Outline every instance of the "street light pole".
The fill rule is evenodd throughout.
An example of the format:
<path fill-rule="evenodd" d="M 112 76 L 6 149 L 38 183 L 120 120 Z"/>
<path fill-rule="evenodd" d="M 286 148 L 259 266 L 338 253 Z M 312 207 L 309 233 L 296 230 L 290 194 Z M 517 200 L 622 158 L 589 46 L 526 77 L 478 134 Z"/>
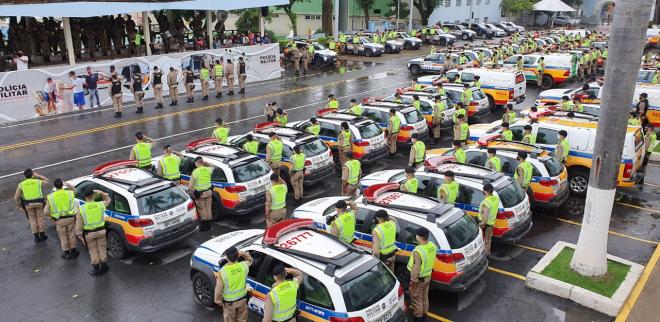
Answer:
<path fill-rule="evenodd" d="M 397 0 L 397 9 L 396 13 L 395 28 L 398 32 L 398 25 L 400 13 L 400 4 L 401 0 Z"/>
<path fill-rule="evenodd" d="M 597 131 L 583 218 L 579 237 L 575 252 L 571 262 L 571 268 L 581 275 L 588 276 L 601 276 L 607 273 L 607 249 L 608 233 L 627 127 L 629 109 L 620 107 L 630 105 L 633 100 L 635 85 L 642 53 L 652 0 L 628 0 L 619 2 L 615 9 L 614 20 L 609 43 L 609 54 L 606 66 L 605 74 L 614 76 L 605 78 L 602 91 L 603 95 Z"/>
<path fill-rule="evenodd" d="M 470 1 L 469 10 L 469 14 L 468 29 L 471 29 L 471 26 L 473 18 L 473 4 L 475 0 L 467 0 Z"/>
<path fill-rule="evenodd" d="M 409 16 L 408 31 L 412 30 L 412 24 L 413 8 L 414 10 L 413 4 L 413 0 L 410 0 L 409 6 L 410 10 Z"/>

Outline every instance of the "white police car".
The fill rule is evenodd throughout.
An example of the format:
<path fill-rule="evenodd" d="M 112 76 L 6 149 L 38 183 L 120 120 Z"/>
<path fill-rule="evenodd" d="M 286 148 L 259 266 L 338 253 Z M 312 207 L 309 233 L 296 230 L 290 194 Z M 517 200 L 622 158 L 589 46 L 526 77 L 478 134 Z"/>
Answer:
<path fill-rule="evenodd" d="M 422 41 L 421 39 L 414 36 L 409 35 L 408 33 L 399 31 L 400 32 L 396 32 L 397 38 L 398 39 L 400 39 L 403 43 L 403 48 L 407 50 L 418 49 L 422 46 Z"/>
<path fill-rule="evenodd" d="M 265 299 L 273 283 L 272 270 L 275 266 L 280 264 L 300 270 L 304 276 L 298 295 L 298 318 L 314 321 L 353 322 L 364 321 L 382 322 L 389 321 L 405 321 L 404 290 L 393 274 L 377 259 L 357 247 L 343 242 L 333 236 L 314 228 L 314 221 L 307 219 L 290 219 L 276 224 L 264 231 L 259 229 L 234 231 L 211 239 L 198 247 L 191 258 L 190 276 L 195 299 L 204 306 L 214 307 L 214 291 L 217 272 L 225 262 L 222 258 L 225 251 L 232 246 L 249 253 L 254 259 L 248 274 L 248 286 L 250 297 L 248 304 L 249 310 L 262 317 Z"/>
<path fill-rule="evenodd" d="M 67 181 L 75 186 L 77 191 L 76 198 L 80 204 L 84 203 L 83 193 L 88 190 L 99 190 L 109 194 L 111 201 L 105 212 L 108 254 L 114 258 L 124 258 L 130 251 L 145 252 L 153 252 L 186 238 L 198 229 L 198 219 L 194 203 L 183 189 L 170 181 L 165 180 L 146 170 L 137 168 L 135 160 L 122 160 L 104 164 L 94 169 L 93 174 Z"/>
<path fill-rule="evenodd" d="M 353 38 L 357 36 L 348 36 L 346 44 L 346 53 L 355 53 L 355 46 L 357 46 L 357 55 L 363 55 L 367 57 L 376 56 L 381 56 L 385 52 L 385 48 L 382 44 L 374 43 L 370 38 L 366 37 L 358 36 L 358 44 L 353 43 Z"/>

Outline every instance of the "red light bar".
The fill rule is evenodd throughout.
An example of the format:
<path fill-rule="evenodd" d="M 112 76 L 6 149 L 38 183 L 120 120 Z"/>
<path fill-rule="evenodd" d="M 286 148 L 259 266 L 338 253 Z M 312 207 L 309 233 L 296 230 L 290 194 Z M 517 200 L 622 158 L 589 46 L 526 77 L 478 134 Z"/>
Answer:
<path fill-rule="evenodd" d="M 539 118 L 540 117 L 549 116 L 554 114 L 554 111 L 547 109 L 542 111 L 541 111 L 534 113 L 535 112 L 530 113 L 530 118 L 535 119 Z"/>
<path fill-rule="evenodd" d="M 478 141 L 479 146 L 488 146 L 489 143 L 497 139 L 501 138 L 501 134 L 489 134 L 491 135 L 486 135 L 480 138 Z"/>
<path fill-rule="evenodd" d="M 215 138 L 204 138 L 206 139 L 201 139 L 193 141 L 186 145 L 186 150 L 189 151 L 193 150 L 196 148 L 207 145 L 215 144 L 219 143 L 219 140 Z"/>
<path fill-rule="evenodd" d="M 93 170 L 93 175 L 95 176 L 99 176 L 111 170 L 114 170 L 122 168 L 135 167 L 137 166 L 137 161 L 135 160 L 116 160 L 118 161 L 114 161 L 103 164 L 99 166 Z"/>
<path fill-rule="evenodd" d="M 454 156 L 438 156 L 434 157 L 431 157 L 424 161 L 424 167 L 430 170 L 435 170 L 441 165 L 448 162 L 455 162 L 456 160 Z"/>
<path fill-rule="evenodd" d="M 278 123 L 274 122 L 261 122 L 263 123 L 259 123 L 255 126 L 255 130 L 261 130 L 274 127 L 278 127 L 279 125 Z"/>
<path fill-rule="evenodd" d="M 322 109 L 316 112 L 316 116 L 321 117 L 327 114 L 333 113 L 337 111 L 337 109 L 331 108 L 325 108 L 327 109 Z"/>
<path fill-rule="evenodd" d="M 368 104 L 373 103 L 379 100 L 377 98 L 372 96 L 373 97 L 367 97 L 362 99 L 362 104 Z"/>
<path fill-rule="evenodd" d="M 368 187 L 363 191 L 363 195 L 368 201 L 373 202 L 380 194 L 385 192 L 399 190 L 401 185 L 397 183 L 383 183 L 381 184 L 376 184 Z"/>
<path fill-rule="evenodd" d="M 263 243 L 267 245 L 271 245 L 275 244 L 280 236 L 289 232 L 302 228 L 314 228 L 314 221 L 311 219 L 288 219 L 275 224 L 271 226 L 265 230 L 263 239 Z"/>

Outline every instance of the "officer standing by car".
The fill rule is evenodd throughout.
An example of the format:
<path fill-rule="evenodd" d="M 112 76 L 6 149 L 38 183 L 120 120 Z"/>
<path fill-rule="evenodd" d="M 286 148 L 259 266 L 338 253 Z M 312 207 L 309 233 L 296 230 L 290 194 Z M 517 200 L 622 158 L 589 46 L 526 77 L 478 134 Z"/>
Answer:
<path fill-rule="evenodd" d="M 275 281 L 266 297 L 264 304 L 264 316 L 262 322 L 296 322 L 295 316 L 297 309 L 297 299 L 298 289 L 303 281 L 303 275 L 301 271 L 293 268 L 284 268 L 283 264 L 278 264 L 273 269 L 272 273 Z M 293 275 L 293 280 L 286 280 L 287 275 Z"/>
<path fill-rule="evenodd" d="M 52 182 L 56 190 L 47 196 L 44 211 L 44 216 L 49 216 L 54 222 L 63 252 L 61 258 L 69 260 L 77 257 L 80 254 L 76 248 L 75 217 L 79 205 L 75 202 L 75 187 L 65 182 L 58 178 Z M 65 185 L 67 189 L 63 189 Z"/>
<path fill-rule="evenodd" d="M 358 104 L 356 99 L 351 99 L 350 101 L 351 107 L 350 105 L 349 112 L 352 114 L 358 116 L 362 116 L 362 111 L 363 113 L 362 106 L 359 104 Z"/>
<path fill-rule="evenodd" d="M 152 83 L 154 94 L 155 99 L 157 104 L 155 108 L 158 109 L 162 109 L 163 107 L 163 96 L 162 91 L 163 85 L 162 80 L 163 72 L 156 66 L 155 65 L 153 69 L 152 76 L 153 76 Z"/>
<path fill-rule="evenodd" d="M 353 242 L 356 224 L 356 220 L 354 212 L 358 211 L 357 205 L 352 201 L 338 200 L 335 205 L 336 211 L 336 215 L 328 217 L 325 224 L 330 225 L 330 230 L 331 234 L 337 237 L 341 240 L 349 244 Z M 347 211 L 347 207 L 351 207 L 351 211 Z"/>
<path fill-rule="evenodd" d="M 449 170 L 444 173 L 444 181 L 442 185 L 438 189 L 437 198 L 441 201 L 445 203 L 453 205 L 455 202 L 459 192 L 459 185 L 454 179 L 454 171 Z"/>
<path fill-rule="evenodd" d="M 170 67 L 169 72 L 167 76 L 167 80 L 169 89 L 169 94 L 171 101 L 170 106 L 176 106 L 178 103 L 177 99 L 178 97 L 178 71 L 172 67 Z"/>
<path fill-rule="evenodd" d="M 157 170 L 157 174 L 168 180 L 175 182 L 178 182 L 180 178 L 180 166 L 182 154 L 172 149 L 171 145 L 168 144 L 163 148 L 164 152 L 164 156 L 159 160 Z"/>
<path fill-rule="evenodd" d="M 248 318 L 247 295 L 247 278 L 249 269 L 253 262 L 252 258 L 248 252 L 238 251 L 233 245 L 225 251 L 226 262 L 218 271 L 214 293 L 214 302 L 223 308 L 223 322 L 247 322 Z M 239 258 L 244 259 L 239 262 Z"/>
<path fill-rule="evenodd" d="M 205 163 L 202 158 L 199 156 L 194 159 L 195 168 L 191 173 L 188 190 L 190 195 L 194 197 L 195 202 L 200 219 L 200 231 L 207 231 L 212 228 L 210 222 L 212 218 L 212 181 L 211 179 L 213 168 Z"/>
<path fill-rule="evenodd" d="M 137 167 L 147 170 L 151 170 L 152 164 L 152 156 L 151 151 L 153 139 L 145 135 L 141 132 L 137 132 L 135 135 L 137 142 L 131 150 L 129 157 L 130 160 L 137 160 Z"/>
<path fill-rule="evenodd" d="M 495 196 L 493 193 L 493 188 L 492 184 L 488 183 L 483 186 L 483 192 L 485 196 L 484 200 L 480 203 L 479 210 L 479 223 L 484 233 L 484 238 L 485 250 L 488 255 L 490 255 L 491 243 L 493 231 L 493 227 L 495 223 L 499 207 L 500 201 L 499 197 Z"/>
<path fill-rule="evenodd" d="M 202 100 L 207 102 L 209 93 L 210 71 L 209 68 L 204 64 L 203 64 L 200 70 L 200 76 L 201 88 L 203 97 Z"/>
<path fill-rule="evenodd" d="M 433 106 L 432 115 L 432 130 L 434 142 L 435 145 L 439 144 L 441 137 L 441 126 L 444 116 L 444 111 L 446 108 L 446 103 L 442 99 L 442 95 L 435 95 L 435 101 Z"/>
<path fill-rule="evenodd" d="M 561 162 L 565 164 L 567 158 L 570 152 L 570 145 L 566 138 L 567 138 L 568 133 L 564 130 L 560 130 L 558 134 L 558 137 L 559 141 L 556 146 L 554 154 Z"/>
<path fill-rule="evenodd" d="M 504 121 L 501 125 L 501 136 L 502 140 L 507 141 L 512 141 L 513 139 L 513 132 L 510 130 L 509 123 L 505 122 Z"/>
<path fill-rule="evenodd" d="M 498 156 L 497 158 L 496 151 L 494 148 L 488 148 L 487 152 L 488 158 L 485 164 L 485 167 L 492 170 L 497 172 L 501 172 L 501 161 Z"/>
<path fill-rule="evenodd" d="M 352 151 L 352 142 L 353 138 L 347 122 L 340 123 L 341 129 L 338 136 L 338 147 L 339 159 L 340 167 L 343 167 L 347 159 L 346 154 Z"/>
<path fill-rule="evenodd" d="M 455 162 L 460 163 L 465 163 L 466 161 L 466 154 L 464 150 L 462 148 L 462 142 L 455 139 L 452 143 L 453 149 L 454 151 L 452 155 L 455 159 Z"/>
<path fill-rule="evenodd" d="M 461 145 L 466 145 L 469 137 L 469 126 L 465 120 L 465 119 L 464 115 L 460 114 L 462 115 L 458 115 L 457 120 L 458 121 L 454 126 L 454 141 L 458 141 L 461 142 Z"/>
<path fill-rule="evenodd" d="M 304 181 L 305 165 L 306 158 L 305 154 L 301 152 L 301 148 L 300 145 L 296 145 L 293 149 L 294 153 L 292 154 L 290 158 L 292 166 L 291 171 L 291 182 L 294 192 L 294 200 L 298 203 L 302 202 Z"/>
<path fill-rule="evenodd" d="M 413 321 L 418 322 L 424 321 L 424 317 L 428 313 L 429 307 L 428 293 L 431 276 L 436 257 L 437 247 L 434 243 L 429 241 L 429 231 L 423 227 L 419 227 L 416 232 L 416 239 L 420 245 L 415 247 L 410 257 L 407 268 L 410 272 L 410 276 L 409 291 L 412 304 L 413 316 Z"/>
<path fill-rule="evenodd" d="M 109 194 L 102 191 L 89 189 L 83 193 L 85 203 L 80 206 L 76 215 L 75 223 L 75 231 L 78 238 L 83 241 L 90 254 L 92 269 L 89 274 L 93 276 L 98 276 L 103 274 L 109 270 L 107 263 L 107 257 L 105 219 L 105 211 L 111 200 Z M 102 196 L 102 201 L 95 201 L 96 194 Z"/>
<path fill-rule="evenodd" d="M 317 119 L 315 117 L 311 117 L 313 118 L 310 118 L 310 124 L 307 128 L 306 131 L 309 133 L 314 135 L 318 137 L 320 133 L 320 126 L 318 123 Z"/>
<path fill-rule="evenodd" d="M 122 82 L 118 75 L 114 74 L 111 77 L 111 82 L 110 89 L 113 107 L 115 113 L 113 117 L 118 118 L 122 117 L 123 105 Z"/>
<path fill-rule="evenodd" d="M 302 56 L 301 52 L 295 44 L 294 45 L 292 51 L 292 56 L 293 64 L 295 72 L 295 76 L 299 76 L 300 74 L 300 61 Z"/>
<path fill-rule="evenodd" d="M 38 174 L 31 169 L 27 169 L 23 172 L 25 179 L 19 183 L 14 196 L 14 200 L 17 207 L 23 209 L 28 219 L 34 238 L 34 242 L 39 243 L 47 240 L 47 236 L 45 234 L 44 211 L 44 206 L 43 183 L 48 182 L 48 178 L 39 174 Z"/>
<path fill-rule="evenodd" d="M 214 82 L 216 93 L 216 98 L 218 98 L 222 97 L 222 86 L 224 75 L 224 71 L 223 58 L 219 58 L 221 59 L 215 61 L 215 63 L 213 67 L 214 73 Z"/>
<path fill-rule="evenodd" d="M 536 144 L 536 135 L 532 134 L 532 129 L 533 129 L 531 125 L 528 124 L 523 127 L 524 131 L 523 135 L 522 142 L 528 144 Z"/>
<path fill-rule="evenodd" d="M 387 140 L 389 151 L 390 158 L 393 157 L 397 150 L 397 139 L 400 127 L 401 120 L 399 118 L 396 114 L 396 109 L 390 109 L 389 114 L 389 118 L 387 132 Z"/>
<path fill-rule="evenodd" d="M 288 122 L 288 113 L 286 112 L 281 108 L 277 108 L 276 111 L 275 121 L 276 121 L 278 125 L 283 127 L 287 126 Z"/>
<path fill-rule="evenodd" d="M 345 153 L 347 160 L 342 168 L 342 173 L 341 177 L 342 183 L 342 195 L 347 196 L 354 196 L 357 190 L 360 178 L 362 173 L 361 170 L 361 165 L 360 161 L 353 158 L 352 152 Z"/>
<path fill-rule="evenodd" d="M 266 147 L 266 161 L 271 168 L 274 173 L 280 175 L 280 169 L 282 157 L 283 147 L 283 143 L 275 132 L 271 132 L 269 135 L 270 140 Z"/>
<path fill-rule="evenodd" d="M 533 166 L 529 162 L 525 161 L 528 156 L 527 152 L 519 151 L 517 156 L 518 166 L 514 174 L 514 178 L 522 187 L 526 192 L 529 187 L 531 181 L 533 170 Z"/>
<path fill-rule="evenodd" d="M 189 65 L 184 72 L 183 71 L 185 82 L 185 88 L 188 99 L 187 98 L 187 103 L 193 103 L 194 101 L 194 90 L 195 86 L 194 81 L 194 72 L 193 72 L 191 67 Z"/>
<path fill-rule="evenodd" d="M 242 149 L 251 154 L 256 155 L 258 152 L 259 141 L 258 143 L 254 138 L 252 134 L 248 134 L 246 137 L 246 142 L 244 143 Z"/>
<path fill-rule="evenodd" d="M 286 215 L 286 196 L 288 191 L 287 184 L 282 180 L 278 174 L 274 173 L 270 176 L 271 186 L 266 193 L 265 210 L 265 218 L 267 226 L 268 227 L 285 219 Z"/>
<path fill-rule="evenodd" d="M 506 110 L 502 118 L 502 122 L 505 123 L 513 124 L 516 120 L 517 117 L 512 104 L 508 103 L 506 106 Z"/>
<path fill-rule="evenodd" d="M 335 97 L 335 95 L 333 94 L 329 94 L 328 97 L 328 101 L 325 108 L 330 109 L 339 109 L 340 107 L 339 103 Z"/>
<path fill-rule="evenodd" d="M 545 66 L 544 57 L 540 57 L 538 60 L 536 73 L 537 79 L 537 85 L 539 88 L 542 87 L 542 81 L 545 69 Z"/>
<path fill-rule="evenodd" d="M 395 255 L 397 250 L 396 243 L 396 234 L 397 228 L 396 224 L 389 216 L 385 210 L 380 209 L 375 212 L 376 225 L 372 232 L 373 239 L 372 244 L 372 254 L 381 261 L 393 272 L 395 268 Z"/>
<path fill-rule="evenodd" d="M 410 151 L 409 162 L 408 161 L 409 166 L 416 167 L 424 163 L 426 152 L 426 148 L 424 142 L 421 140 L 419 140 L 419 134 L 415 132 L 412 136 L 411 141 L 412 143 Z"/>
<path fill-rule="evenodd" d="M 212 137 L 218 139 L 219 143 L 226 144 L 227 144 L 228 137 L 230 129 L 228 125 L 227 125 L 223 122 L 222 118 L 217 118 L 215 121 L 215 128 L 212 133 Z"/>
<path fill-rule="evenodd" d="M 243 57 L 239 57 L 238 67 L 239 71 L 238 70 L 239 78 L 238 76 L 239 85 L 240 91 L 239 89 L 239 94 L 244 94 L 245 92 L 245 84 L 247 76 L 246 71 L 246 63 Z"/>
<path fill-rule="evenodd" d="M 419 183 L 418 179 L 414 176 L 415 172 L 415 168 L 411 167 L 406 167 L 405 172 L 406 179 L 402 185 L 401 183 L 401 191 L 412 193 L 416 194 L 418 189 Z"/>

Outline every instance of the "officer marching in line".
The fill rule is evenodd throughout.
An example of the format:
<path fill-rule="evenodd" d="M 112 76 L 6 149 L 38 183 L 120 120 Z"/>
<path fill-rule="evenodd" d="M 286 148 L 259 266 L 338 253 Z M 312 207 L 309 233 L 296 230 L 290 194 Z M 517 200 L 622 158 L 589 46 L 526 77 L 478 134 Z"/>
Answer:
<path fill-rule="evenodd" d="M 299 76 L 300 74 L 300 61 L 302 56 L 301 52 L 295 44 L 294 45 L 292 51 L 292 56 L 295 73 L 295 76 Z"/>
<path fill-rule="evenodd" d="M 286 196 L 288 192 L 287 184 L 282 180 L 278 174 L 274 173 L 270 176 L 271 186 L 266 193 L 265 210 L 265 220 L 268 227 L 285 219 L 286 219 Z"/>
<path fill-rule="evenodd" d="M 281 164 L 283 147 L 283 143 L 275 132 L 271 132 L 269 135 L 270 140 L 266 147 L 266 162 L 271 168 L 273 172 L 278 175 L 280 174 L 280 168 Z"/>
<path fill-rule="evenodd" d="M 106 208 L 111 202 L 110 196 L 105 192 L 91 189 L 84 192 L 85 203 L 80 205 L 75 219 L 75 231 L 77 236 L 84 244 L 89 252 L 91 261 L 92 269 L 89 274 L 93 276 L 98 276 L 106 273 L 109 269 L 107 262 L 106 233 L 105 227 L 106 223 L 104 218 Z M 97 195 L 102 196 L 102 201 L 94 201 Z"/>
<path fill-rule="evenodd" d="M 306 129 L 307 132 L 314 135 L 318 137 L 320 133 L 320 124 L 318 124 L 318 120 L 314 117 L 313 116 L 310 120 L 311 125 L 309 125 Z"/>
<path fill-rule="evenodd" d="M 353 138 L 347 122 L 343 122 L 339 125 L 341 126 L 341 130 L 338 135 L 338 144 L 339 148 L 338 150 L 339 154 L 338 158 L 339 158 L 340 167 L 343 167 L 346 162 L 347 158 L 346 154 L 352 151 L 352 144 Z"/>
<path fill-rule="evenodd" d="M 154 66 L 152 75 L 153 75 L 152 83 L 154 94 L 155 99 L 157 104 L 155 108 L 158 109 L 162 109 L 163 107 L 163 85 L 162 80 L 163 72 L 156 66 Z"/>
<path fill-rule="evenodd" d="M 169 94 L 171 101 L 170 106 L 176 106 L 178 103 L 177 99 L 178 97 L 178 71 L 172 67 L 170 67 L 169 70 L 167 77 L 167 81 L 169 89 Z"/>
<path fill-rule="evenodd" d="M 214 169 L 209 165 L 203 161 L 202 157 L 199 156 L 194 159 L 195 168 L 191 173 L 188 190 L 191 196 L 193 196 L 200 219 L 199 228 L 200 231 L 207 231 L 213 228 L 210 223 L 212 219 L 212 187 L 211 176 Z"/>
<path fill-rule="evenodd" d="M 444 173 L 444 181 L 442 185 L 438 189 L 437 198 L 441 201 L 445 203 L 453 205 L 455 202 L 458 195 L 460 186 L 454 179 L 454 171 L 449 170 Z"/>
<path fill-rule="evenodd" d="M 189 65 L 183 73 L 183 74 L 185 81 L 185 88 L 188 99 L 187 98 L 187 103 L 193 103 L 194 101 L 194 90 L 195 86 L 194 81 L 194 73 Z"/>
<path fill-rule="evenodd" d="M 215 121 L 215 128 L 212 133 L 212 137 L 218 139 L 220 144 L 227 144 L 228 137 L 230 129 L 228 125 L 223 122 L 222 118 L 217 118 Z"/>
<path fill-rule="evenodd" d="M 357 103 L 357 100 L 355 99 L 351 99 L 350 102 L 351 105 L 349 109 L 349 112 L 354 115 L 358 116 L 362 116 L 362 114 L 363 110 L 361 105 Z"/>
<path fill-rule="evenodd" d="M 342 168 L 342 173 L 341 177 L 342 183 L 342 195 L 347 196 L 355 196 L 361 176 L 361 165 L 360 161 L 353 158 L 352 152 L 347 152 L 346 154 L 347 160 Z"/>
<path fill-rule="evenodd" d="M 157 174 L 168 180 L 175 182 L 178 182 L 180 178 L 180 166 L 182 154 L 172 149 L 171 145 L 168 144 L 163 147 L 164 153 L 163 157 L 159 160 L 157 170 Z"/>
<path fill-rule="evenodd" d="M 533 166 L 529 162 L 525 161 L 528 156 L 527 152 L 521 151 L 517 153 L 517 160 L 519 163 L 514 175 L 514 180 L 518 182 L 522 186 L 523 190 L 528 191 L 529 186 L 532 178 Z"/>
<path fill-rule="evenodd" d="M 147 170 L 151 170 L 152 166 L 152 154 L 151 152 L 152 144 L 155 140 L 145 135 L 140 131 L 135 134 L 137 143 L 132 147 L 129 157 L 130 160 L 136 160 L 139 168 Z"/>
<path fill-rule="evenodd" d="M 326 225 L 329 225 L 331 234 L 343 241 L 349 244 L 353 242 L 356 224 L 355 212 L 359 211 L 356 203 L 352 201 L 338 200 L 335 205 L 336 211 L 336 215 L 327 217 L 326 220 Z M 351 211 L 347 211 L 347 207 L 350 207 Z"/>
<path fill-rule="evenodd" d="M 457 163 L 465 163 L 466 161 L 466 154 L 464 150 L 462 148 L 462 142 L 455 139 L 452 143 L 453 149 L 454 151 L 452 155 Z"/>
<path fill-rule="evenodd" d="M 432 113 L 432 128 L 434 143 L 436 145 L 440 143 L 441 135 L 441 126 L 444 116 L 444 112 L 446 108 L 446 103 L 442 99 L 442 95 L 436 95 Z"/>
<path fill-rule="evenodd" d="M 388 213 L 385 210 L 381 209 L 375 212 L 376 225 L 372 232 L 373 239 L 372 242 L 372 255 L 382 261 L 393 273 L 395 268 L 395 261 L 397 248 L 396 245 L 396 233 L 397 227 L 396 222 L 389 217 Z"/>
<path fill-rule="evenodd" d="M 246 71 L 246 63 L 243 57 L 239 57 L 238 68 L 238 79 L 239 85 L 240 91 L 239 89 L 239 94 L 244 94 L 245 92 L 245 84 L 247 76 Z"/>
<path fill-rule="evenodd" d="M 226 262 L 218 271 L 214 293 L 214 302 L 223 309 L 223 322 L 247 322 L 248 318 L 247 296 L 247 278 L 249 269 L 253 262 L 253 259 L 248 252 L 238 251 L 233 245 L 225 251 Z M 244 259 L 239 262 L 239 258 Z"/>
<path fill-rule="evenodd" d="M 259 141 L 258 143 L 254 138 L 252 134 L 248 134 L 246 137 L 246 142 L 244 143 L 242 149 L 251 154 L 256 155 L 258 152 Z"/>
<path fill-rule="evenodd" d="M 78 203 L 75 202 L 75 195 L 76 189 L 70 183 L 64 183 L 59 177 L 52 182 L 56 190 L 47 196 L 44 211 L 44 216 L 49 216 L 54 222 L 63 252 L 61 258 L 69 260 L 78 257 L 79 253 L 76 247 L 77 246 L 75 230 L 75 216 L 78 211 Z M 63 189 L 65 185 L 67 189 Z"/>
<path fill-rule="evenodd" d="M 396 114 L 396 110 L 392 108 L 389 112 L 389 118 L 387 132 L 387 141 L 389 149 L 389 155 L 391 159 L 397 151 L 397 139 L 399 132 L 401 120 L 399 118 Z"/>
<path fill-rule="evenodd" d="M 419 183 L 418 179 L 414 176 L 415 172 L 415 168 L 411 167 L 407 167 L 405 170 L 405 174 L 406 178 L 405 182 L 401 185 L 401 191 L 412 193 L 416 194 L 418 189 Z"/>
<path fill-rule="evenodd" d="M 340 107 L 339 103 L 335 97 L 334 94 L 329 94 L 328 97 L 328 101 L 325 107 L 327 109 L 339 109 Z"/>
<path fill-rule="evenodd" d="M 485 166 L 487 168 L 497 172 L 501 172 L 501 162 L 500 158 L 496 155 L 496 150 L 493 148 L 488 148 L 487 153 L 488 157 Z"/>
<path fill-rule="evenodd" d="M 219 58 L 221 59 L 216 60 L 214 66 L 213 65 L 214 77 L 214 82 L 216 93 L 216 98 L 218 98 L 222 97 L 222 86 L 224 75 L 224 71 L 223 58 Z"/>
<path fill-rule="evenodd" d="M 122 117 L 123 105 L 122 82 L 120 78 L 117 74 L 113 74 L 111 78 L 111 85 L 110 89 L 112 100 L 113 108 L 115 113 L 114 116 L 116 118 Z"/>
<path fill-rule="evenodd" d="M 226 79 L 228 90 L 227 96 L 228 95 L 234 95 L 234 64 L 233 64 L 231 59 L 227 59 L 227 63 L 225 67 Z"/>
<path fill-rule="evenodd" d="M 293 149 L 294 153 L 291 155 L 290 159 L 292 164 L 291 175 L 291 182 L 294 192 L 294 200 L 298 203 L 302 203 L 303 194 L 303 190 L 305 171 L 305 164 L 306 158 L 305 154 L 301 152 L 301 147 L 297 144 Z"/>
<path fill-rule="evenodd" d="M 303 281 L 303 275 L 301 271 L 293 268 L 285 268 L 282 264 L 278 264 L 273 269 L 272 273 L 275 281 L 266 297 L 264 304 L 264 316 L 262 322 L 296 322 L 297 300 L 298 289 Z M 290 280 L 285 279 L 287 275 L 292 275 L 294 279 Z"/>
<path fill-rule="evenodd" d="M 428 297 L 429 289 L 429 285 L 436 257 L 437 247 L 434 243 L 428 240 L 429 236 L 429 231 L 425 228 L 421 227 L 416 230 L 416 238 L 419 244 L 414 249 L 408 263 L 407 268 L 410 272 L 410 276 L 409 291 L 412 304 L 413 316 L 413 321 L 418 322 L 423 321 L 425 316 L 428 312 L 429 308 L 429 302 Z"/>
<path fill-rule="evenodd" d="M 136 106 L 136 114 L 143 114 L 143 108 L 144 104 L 143 100 L 144 96 L 144 92 L 142 86 L 142 75 L 138 70 L 134 75 L 132 81 L 132 89 Z"/>
<path fill-rule="evenodd" d="M 567 138 L 568 133 L 564 130 L 560 130 L 558 135 L 559 137 L 559 141 L 556 146 L 554 154 L 561 162 L 565 164 L 570 151 L 570 145 L 566 138 Z"/>
<path fill-rule="evenodd" d="M 517 116 L 514 110 L 513 111 L 514 108 L 512 104 L 508 103 L 506 106 L 506 110 L 502 117 L 502 122 L 505 123 L 513 124 L 516 120 Z"/>
<path fill-rule="evenodd" d="M 27 169 L 23 172 L 25 179 L 18 184 L 14 197 L 14 200 L 17 207 L 24 210 L 28 219 L 34 238 L 34 242 L 39 243 L 47 240 L 47 236 L 45 235 L 44 208 L 44 196 L 42 190 L 43 183 L 47 183 L 49 179 L 42 175 L 38 174 L 31 169 Z"/>
<path fill-rule="evenodd" d="M 498 212 L 500 201 L 499 197 L 493 194 L 493 188 L 492 184 L 488 183 L 483 186 L 483 192 L 486 198 L 481 203 L 479 207 L 479 223 L 484 234 L 484 245 L 487 255 L 490 255 L 492 237 L 493 233 L 493 227 L 495 223 Z"/>
<path fill-rule="evenodd" d="M 417 133 L 412 134 L 412 135 L 411 141 L 412 143 L 410 151 L 409 162 L 408 161 L 409 166 L 416 167 L 423 164 L 425 159 L 426 153 L 426 148 L 424 142 L 418 139 L 420 135 Z"/>
<path fill-rule="evenodd" d="M 513 139 L 513 132 L 510 130 L 509 123 L 503 122 L 501 125 L 501 136 L 502 140 L 507 141 L 512 141 Z"/>
<path fill-rule="evenodd" d="M 200 70 L 200 78 L 202 93 L 203 97 L 202 98 L 203 102 L 208 100 L 209 91 L 210 71 L 206 64 L 202 64 L 202 66 Z"/>
<path fill-rule="evenodd" d="M 536 144 L 536 135 L 532 134 L 532 126 L 528 124 L 524 126 L 524 130 L 522 142 L 528 144 Z"/>
<path fill-rule="evenodd" d="M 454 141 L 458 141 L 461 142 L 461 145 L 466 145 L 469 137 L 469 126 L 465 120 L 465 119 L 464 115 L 460 114 L 462 115 L 458 115 L 457 120 L 458 121 L 454 126 L 454 131 L 453 135 L 454 137 Z"/>

